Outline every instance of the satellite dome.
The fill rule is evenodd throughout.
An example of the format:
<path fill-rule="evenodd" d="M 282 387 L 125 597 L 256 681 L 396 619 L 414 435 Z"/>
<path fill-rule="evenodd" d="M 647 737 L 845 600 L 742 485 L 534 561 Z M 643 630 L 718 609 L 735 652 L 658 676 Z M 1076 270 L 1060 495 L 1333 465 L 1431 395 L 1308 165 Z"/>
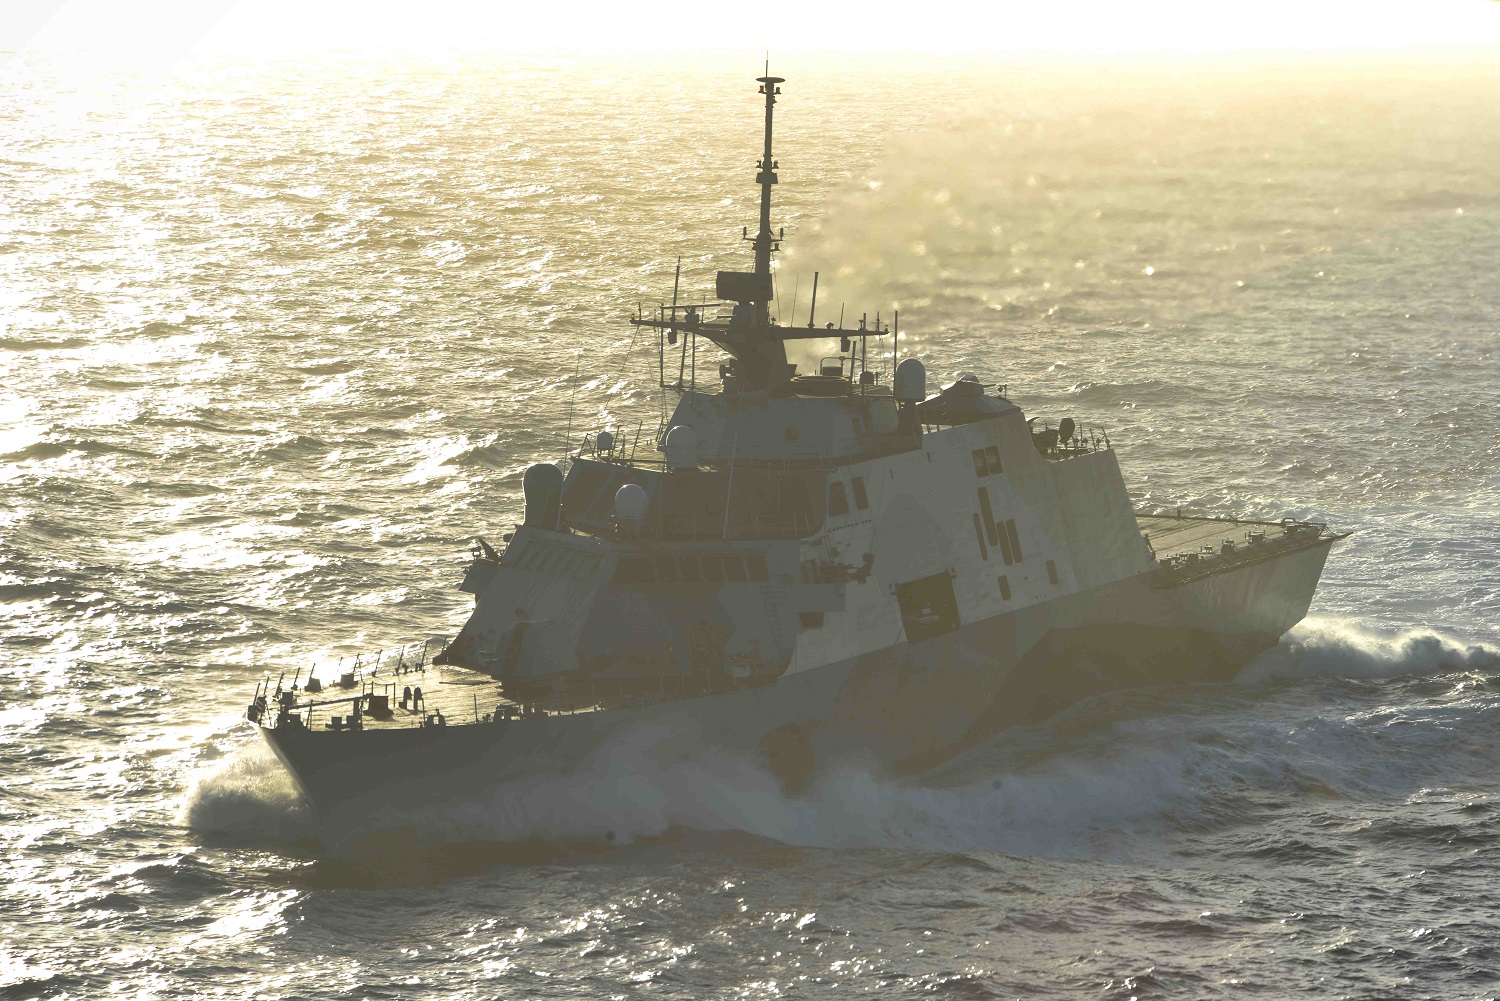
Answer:
<path fill-rule="evenodd" d="M 617 518 L 622 522 L 637 527 L 644 521 L 649 505 L 649 498 L 643 487 L 638 484 L 629 483 L 620 487 L 615 494 L 614 507 Z"/>
<path fill-rule="evenodd" d="M 597 452 L 608 453 L 613 450 L 614 442 L 614 438 L 613 434 L 607 431 L 602 431 L 597 435 L 596 442 Z"/>
<path fill-rule="evenodd" d="M 662 449 L 668 466 L 675 470 L 688 470 L 697 468 L 698 438 L 694 429 L 684 425 L 671 427 L 664 439 Z"/>
<path fill-rule="evenodd" d="M 913 358 L 907 358 L 897 366 L 894 379 L 893 394 L 898 401 L 907 402 L 919 402 L 925 398 L 925 368 L 921 362 Z"/>

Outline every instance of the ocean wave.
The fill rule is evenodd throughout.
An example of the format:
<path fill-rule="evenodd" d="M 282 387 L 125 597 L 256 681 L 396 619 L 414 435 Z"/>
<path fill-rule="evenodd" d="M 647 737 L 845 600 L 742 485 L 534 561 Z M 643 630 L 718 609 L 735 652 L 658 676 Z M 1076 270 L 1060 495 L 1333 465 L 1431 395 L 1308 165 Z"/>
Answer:
<path fill-rule="evenodd" d="M 446 466 L 480 467 L 504 470 L 510 470 L 515 465 L 514 454 L 509 448 L 498 445 L 489 445 L 470 448 L 456 453 L 443 460 L 440 464 Z"/>
<path fill-rule="evenodd" d="M 196 776 L 179 804 L 177 822 L 199 834 L 234 843 L 294 843 L 316 837 L 316 822 L 281 764 L 260 741 L 241 746 L 229 756 Z"/>
<path fill-rule="evenodd" d="M 525 842 L 627 844 L 684 829 L 705 832 L 737 831 L 803 847 L 891 847 L 940 852 L 997 851 L 1026 856 L 1071 857 L 1132 853 L 1131 842 L 1144 833 L 1147 845 L 1221 810 L 1206 801 L 1224 789 L 1275 781 L 1264 761 L 1236 761 L 1232 753 L 1189 741 L 1173 747 L 1139 745 L 1120 752 L 1064 748 L 1050 758 L 952 787 L 884 780 L 858 768 L 828 774 L 805 795 L 787 796 L 774 776 L 758 762 L 711 750 L 694 760 L 665 764 L 657 750 L 670 734 L 654 727 L 622 736 L 571 775 L 540 774 L 496 786 L 481 795 L 412 812 L 392 811 L 352 843 L 369 846 L 387 842 L 390 831 L 404 831 L 410 843 L 430 845 L 478 842 Z M 194 797 L 193 811 L 223 812 L 226 788 L 231 824 L 242 814 L 283 823 L 284 801 L 255 805 L 262 774 L 238 767 Z"/>
<path fill-rule="evenodd" d="M 19 352 L 67 350 L 91 346 L 95 341 L 91 338 L 74 336 L 57 338 L 35 337 L 28 338 L 16 337 L 0 337 L 0 350 Z"/>
<path fill-rule="evenodd" d="M 310 375 L 341 375 L 350 373 L 359 369 L 362 363 L 351 359 L 331 358 L 291 364 L 293 370 Z M 343 322 L 355 322 L 347 320 Z"/>
<path fill-rule="evenodd" d="M 1094 404 L 1152 403 L 1157 404 L 1176 404 L 1200 395 L 1200 391 L 1188 386 L 1152 379 L 1139 382 L 1116 384 L 1092 381 L 1081 382 L 1069 387 L 1063 398 L 1075 402 Z"/>
<path fill-rule="evenodd" d="M 1139 857 L 1167 850 L 1181 838 L 1226 828 L 1302 800 L 1403 802 L 1440 777 L 1482 773 L 1493 764 L 1480 747 L 1488 737 L 1453 729 L 1466 710 L 1452 705 L 1324 718 L 1304 697 L 1263 698 L 1242 686 L 1197 686 L 1177 692 L 1146 689 L 1100 697 L 1048 724 L 1003 733 L 946 769 L 909 782 L 889 780 L 855 767 L 826 774 L 805 795 L 788 795 L 762 762 L 711 749 L 688 761 L 661 754 L 672 734 L 659 726 L 620 736 L 571 774 L 539 774 L 498 785 L 477 796 L 383 817 L 366 846 L 399 830 L 411 845 L 542 842 L 624 845 L 679 830 L 745 833 L 801 847 L 891 848 L 954 853 L 984 851 L 1031 857 Z M 280 769 L 259 747 L 253 762 L 233 762 L 199 785 L 183 815 L 192 826 L 256 830 L 264 837 L 307 837 L 308 817 L 295 812 L 290 784 L 267 773 Z M 1329 850 L 1270 837 L 1243 850 L 1247 857 L 1314 863 Z M 1455 833 L 1448 821 L 1441 830 L 1413 832 L 1413 836 L 1440 840 Z"/>
<path fill-rule="evenodd" d="M 279 436 L 260 445 L 255 451 L 256 457 L 261 460 L 272 461 L 294 461 L 319 456 L 329 451 L 330 445 L 326 442 L 311 436 L 299 434 Z"/>
<path fill-rule="evenodd" d="M 1500 649 L 1481 643 L 1471 643 L 1427 630 L 1412 630 L 1391 635 L 1339 620 L 1309 618 L 1284 637 L 1279 644 L 1247 665 L 1235 680 L 1244 683 L 1317 677 L 1377 678 L 1454 673 L 1500 673 Z"/>
<path fill-rule="evenodd" d="M 13 452 L 0 454 L 0 459 L 16 462 L 33 461 L 45 461 L 75 454 L 95 456 L 102 455 L 119 455 L 140 458 L 152 458 L 151 453 L 116 443 L 84 438 L 60 438 L 34 442 Z"/>

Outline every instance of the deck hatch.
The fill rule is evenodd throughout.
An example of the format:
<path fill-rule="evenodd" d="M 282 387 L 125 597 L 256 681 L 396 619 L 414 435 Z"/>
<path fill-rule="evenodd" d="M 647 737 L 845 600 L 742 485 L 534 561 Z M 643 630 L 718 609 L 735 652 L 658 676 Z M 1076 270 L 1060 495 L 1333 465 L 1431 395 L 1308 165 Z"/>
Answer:
<path fill-rule="evenodd" d="M 960 625 L 959 613 L 951 575 L 946 570 L 933 575 L 897 585 L 897 597 L 908 642 L 915 642 L 957 630 Z"/>

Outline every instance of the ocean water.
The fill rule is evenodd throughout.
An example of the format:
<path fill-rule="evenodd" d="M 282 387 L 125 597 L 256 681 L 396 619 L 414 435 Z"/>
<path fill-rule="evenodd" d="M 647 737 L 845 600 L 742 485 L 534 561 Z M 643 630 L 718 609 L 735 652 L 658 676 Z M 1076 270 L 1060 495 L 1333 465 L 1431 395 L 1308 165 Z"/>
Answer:
<path fill-rule="evenodd" d="M 1413 58 L 1266 60 L 1254 65 L 788 61 L 778 129 L 781 316 L 802 318 L 818 271 L 820 315 L 901 310 L 902 343 L 941 381 L 971 371 L 1037 416 L 1073 416 L 1108 429 L 1139 504 L 1227 514 L 1321 519 L 1357 533 L 1335 548 L 1309 619 L 1232 684 L 1121 692 L 1000 736 L 935 774 L 899 784 L 845 772 L 790 800 L 752 763 L 716 759 L 663 771 L 628 740 L 564 783 L 521 784 L 435 813 L 415 843 L 347 858 L 325 854 L 292 788 L 239 716 L 258 676 L 456 629 L 467 600 L 455 587 L 472 537 L 501 535 L 519 518 L 521 471 L 594 426 L 655 428 L 664 408 L 654 347 L 623 321 L 670 292 L 678 256 L 686 295 L 703 294 L 717 269 L 744 266 L 738 227 L 755 221 L 756 65 L 684 55 L 650 68 L 626 61 L 207 61 L 128 72 L 20 55 L 0 69 L 0 998 L 822 997 L 864 991 L 947 997 L 1483 998 L 1500 993 L 1500 108 L 1500 59 L 1453 53 Z"/>

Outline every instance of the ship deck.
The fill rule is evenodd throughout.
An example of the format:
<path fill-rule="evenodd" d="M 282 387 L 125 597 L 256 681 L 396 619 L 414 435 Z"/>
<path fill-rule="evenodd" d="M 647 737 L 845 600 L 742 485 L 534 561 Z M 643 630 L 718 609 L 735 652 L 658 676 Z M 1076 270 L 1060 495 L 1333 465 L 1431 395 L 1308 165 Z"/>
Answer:
<path fill-rule="evenodd" d="M 1210 549 L 1217 552 L 1227 540 L 1242 546 L 1248 541 L 1252 532 L 1262 533 L 1265 537 L 1276 538 L 1283 534 L 1285 526 L 1280 522 L 1243 521 L 1232 519 L 1168 515 L 1137 514 L 1136 518 L 1142 535 L 1146 537 L 1156 557 L 1160 560 Z"/>
<path fill-rule="evenodd" d="M 366 730 L 405 728 L 435 725 L 453 725 L 521 718 L 528 708 L 503 697 L 500 682 L 483 674 L 429 664 L 388 674 L 381 672 L 362 677 L 347 688 L 333 683 L 315 694 L 303 690 L 291 711 L 300 715 L 307 726 L 314 730 L 345 730 L 357 699 L 360 705 L 359 728 Z M 386 711 L 369 710 L 371 694 L 386 697 Z M 564 715 L 595 711 L 593 706 L 564 710 Z M 558 714 L 549 706 L 541 714 Z M 415 697 L 420 690 L 420 703 Z"/>

